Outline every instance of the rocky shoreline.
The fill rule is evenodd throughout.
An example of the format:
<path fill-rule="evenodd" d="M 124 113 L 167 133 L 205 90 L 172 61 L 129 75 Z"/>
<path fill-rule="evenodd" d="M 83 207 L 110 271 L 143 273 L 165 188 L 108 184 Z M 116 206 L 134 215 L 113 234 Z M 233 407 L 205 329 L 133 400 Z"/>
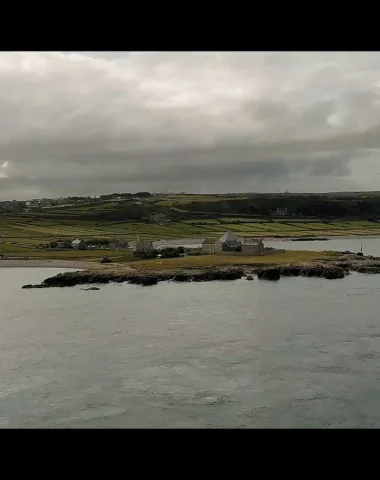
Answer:
<path fill-rule="evenodd" d="M 80 285 L 102 284 L 115 283 L 126 283 L 144 286 L 150 286 L 162 281 L 188 282 L 226 281 L 239 279 L 245 277 L 251 281 L 254 273 L 259 280 L 278 280 L 282 277 L 298 276 L 317 277 L 328 279 L 341 279 L 353 271 L 361 273 L 375 274 L 380 273 L 380 257 L 366 257 L 362 255 L 356 255 L 349 252 L 338 252 L 328 260 L 318 261 L 314 260 L 308 262 L 271 265 L 266 264 L 256 265 L 218 267 L 205 267 L 201 269 L 165 270 L 160 271 L 111 269 L 103 270 L 87 270 L 61 273 L 46 279 L 40 284 L 34 285 L 23 285 L 23 289 L 38 288 L 65 287 Z"/>

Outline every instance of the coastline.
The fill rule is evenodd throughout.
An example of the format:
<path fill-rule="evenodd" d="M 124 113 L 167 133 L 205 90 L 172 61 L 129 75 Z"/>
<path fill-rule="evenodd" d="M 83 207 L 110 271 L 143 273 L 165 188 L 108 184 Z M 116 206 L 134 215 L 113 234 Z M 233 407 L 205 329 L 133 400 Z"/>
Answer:
<path fill-rule="evenodd" d="M 8 257 L 0 258 L 0 268 L 4 267 L 11 268 L 58 268 L 82 270 L 119 269 L 135 269 L 127 264 L 129 263 L 118 263 L 116 257 L 112 264 L 101 264 L 100 261 L 90 261 L 80 258 L 68 260 L 64 259 L 34 258 L 32 256 L 28 258 L 24 257 Z M 302 237 L 286 236 L 283 237 L 279 236 L 270 236 L 260 237 L 263 241 L 279 243 L 280 242 L 298 244 L 302 244 L 310 242 L 325 242 L 326 246 L 323 250 L 329 250 L 329 240 L 336 240 L 367 239 L 380 239 L 380 235 L 368 234 L 362 234 L 358 235 L 338 235 L 332 236 L 324 235 L 322 239 L 320 236 L 312 237 L 308 235 L 308 240 L 302 240 Z M 172 242 L 178 243 L 179 239 Z M 112 258 L 112 252 L 109 253 Z"/>

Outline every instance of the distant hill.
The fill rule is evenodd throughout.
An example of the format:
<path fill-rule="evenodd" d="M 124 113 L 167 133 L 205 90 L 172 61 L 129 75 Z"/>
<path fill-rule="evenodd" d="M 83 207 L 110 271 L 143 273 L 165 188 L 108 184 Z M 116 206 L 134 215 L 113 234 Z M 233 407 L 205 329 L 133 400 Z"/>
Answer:
<path fill-rule="evenodd" d="M 155 195 L 148 192 L 111 194 L 94 197 L 69 197 L 59 204 L 55 200 L 43 199 L 43 201 L 23 202 L 3 202 L 3 208 L 0 204 L 0 214 L 21 214 L 33 217 L 68 220 L 121 221 L 149 221 L 153 218 L 164 218 L 168 221 L 176 221 L 227 216 L 270 218 L 298 218 L 343 219 L 347 218 L 377 221 L 380 217 L 380 191 L 368 192 L 298 193 L 248 193 L 240 194 L 232 193 L 215 195 L 211 194 L 165 194 Z"/>

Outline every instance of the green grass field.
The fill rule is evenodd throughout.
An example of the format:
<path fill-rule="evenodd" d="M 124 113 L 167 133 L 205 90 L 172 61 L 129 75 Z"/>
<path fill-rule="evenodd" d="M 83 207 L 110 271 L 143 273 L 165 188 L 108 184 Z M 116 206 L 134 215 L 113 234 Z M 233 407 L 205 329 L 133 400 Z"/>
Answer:
<path fill-rule="evenodd" d="M 95 260 L 109 253 L 103 250 L 97 251 L 93 250 L 81 252 L 73 251 L 62 252 L 56 251 L 45 251 L 37 249 L 38 244 L 64 239 L 71 240 L 78 238 L 87 239 L 93 237 L 124 237 L 129 241 L 135 241 L 138 234 L 141 239 L 153 240 L 192 237 L 220 236 L 228 229 L 241 236 L 265 237 L 336 236 L 365 235 L 380 235 L 380 224 L 363 220 L 353 221 L 346 220 L 325 222 L 314 220 L 278 220 L 274 221 L 244 218 L 239 218 L 240 223 L 231 217 L 189 220 L 161 225 L 132 221 L 100 221 L 96 219 L 81 219 L 80 217 L 52 216 L 19 214 L 14 216 L 0 216 L 0 254 L 17 255 L 27 255 L 37 258 L 78 258 L 87 257 Z M 109 252 L 113 257 L 120 256 L 128 257 L 129 252 Z"/>
<path fill-rule="evenodd" d="M 214 255 L 192 256 L 178 258 L 154 260 L 138 261 L 133 262 L 132 268 L 144 270 L 154 270 L 192 268 L 211 266 L 246 265 L 264 264 L 272 264 L 301 263 L 313 260 L 323 260 L 330 259 L 334 256 L 334 252 L 288 251 L 283 253 L 275 253 L 270 255 L 260 256 L 236 256 Z"/>

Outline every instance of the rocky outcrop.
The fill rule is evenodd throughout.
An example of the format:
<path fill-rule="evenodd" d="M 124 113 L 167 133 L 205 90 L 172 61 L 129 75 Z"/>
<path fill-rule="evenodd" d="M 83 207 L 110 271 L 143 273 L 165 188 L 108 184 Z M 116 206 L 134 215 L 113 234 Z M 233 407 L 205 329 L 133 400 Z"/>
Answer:
<path fill-rule="evenodd" d="M 244 275 L 244 271 L 241 269 L 211 269 L 206 271 L 199 273 L 193 276 L 192 281 L 196 281 L 200 282 L 207 281 L 213 281 L 217 280 L 222 281 L 240 279 Z"/>
<path fill-rule="evenodd" d="M 257 273 L 258 279 L 263 280 L 270 280 L 272 281 L 279 280 L 281 275 L 279 267 L 268 267 L 266 268 L 262 268 L 257 271 Z"/>
<path fill-rule="evenodd" d="M 380 272 L 380 265 L 366 264 L 359 264 L 357 265 L 353 265 L 351 268 L 352 271 L 355 271 L 359 273 L 375 274 L 379 274 Z"/>
<path fill-rule="evenodd" d="M 119 284 L 126 282 L 132 284 L 143 286 L 155 285 L 161 281 L 190 282 L 229 281 L 245 277 L 249 280 L 253 279 L 251 274 L 255 272 L 260 280 L 279 280 L 282 276 L 286 277 L 293 276 L 316 277 L 328 279 L 340 279 L 351 272 L 374 274 L 380 274 L 380 258 L 360 256 L 356 254 L 347 254 L 341 255 L 337 254 L 321 261 L 312 261 L 295 264 L 269 265 L 264 263 L 259 265 L 242 267 L 238 266 L 218 267 L 205 267 L 201 269 L 167 270 L 156 271 L 140 270 L 122 270 L 114 268 L 95 270 L 88 270 L 62 273 L 46 279 L 39 285 L 24 285 L 22 289 L 58 287 L 64 287 L 78 285 L 99 285 L 111 282 Z"/>
<path fill-rule="evenodd" d="M 301 272 L 302 268 L 302 266 L 296 265 L 288 265 L 280 267 L 280 270 L 281 276 L 299 276 Z"/>
<path fill-rule="evenodd" d="M 323 278 L 328 279 L 340 279 L 344 278 L 347 273 L 341 268 L 337 267 L 330 267 L 332 268 L 328 268 L 324 269 L 323 275 Z"/>
<path fill-rule="evenodd" d="M 191 281 L 191 277 L 187 274 L 183 273 L 178 273 L 180 274 L 177 274 L 172 277 L 172 281 L 177 282 L 187 282 Z"/>
<path fill-rule="evenodd" d="M 156 285 L 158 282 L 157 278 L 153 277 L 146 277 L 141 280 L 140 285 L 145 286 L 149 286 Z"/>
<path fill-rule="evenodd" d="M 349 271 L 354 272 L 364 273 L 371 274 L 380 274 L 380 259 L 377 257 L 367 256 L 361 256 L 357 254 L 353 255 L 346 255 L 335 260 L 331 264 Z"/>
<path fill-rule="evenodd" d="M 62 287 L 78 285 L 94 284 L 121 283 L 127 282 L 130 284 L 145 286 L 155 285 L 160 281 L 166 281 L 170 280 L 178 282 L 198 281 L 201 282 L 219 280 L 233 280 L 241 278 L 244 273 L 243 268 L 234 267 L 214 268 L 203 270 L 165 271 L 134 271 L 132 270 L 122 273 L 118 270 L 86 271 L 66 272 L 47 278 L 39 285 L 26 285 L 22 288 L 39 288 Z"/>
<path fill-rule="evenodd" d="M 317 277 L 332 279 L 344 278 L 345 274 L 345 270 L 339 266 L 319 264 L 311 264 L 307 265 L 289 265 L 273 267 L 265 267 L 257 270 L 258 279 L 277 280 L 282 276 L 294 276 Z"/>

